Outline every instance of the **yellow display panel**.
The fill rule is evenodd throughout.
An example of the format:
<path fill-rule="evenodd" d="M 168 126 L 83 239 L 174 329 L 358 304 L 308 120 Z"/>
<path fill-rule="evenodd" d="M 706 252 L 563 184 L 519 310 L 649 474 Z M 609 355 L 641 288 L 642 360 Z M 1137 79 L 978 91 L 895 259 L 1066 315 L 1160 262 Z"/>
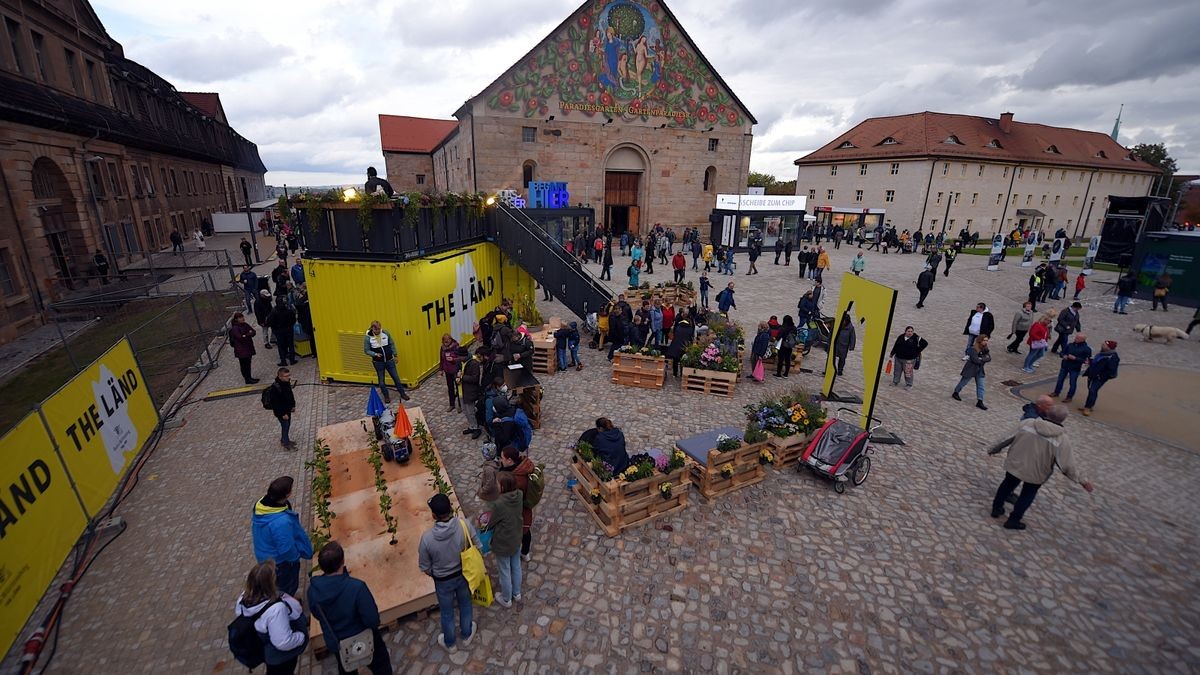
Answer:
<path fill-rule="evenodd" d="M 158 423 L 158 413 L 127 339 L 122 339 L 41 405 L 51 434 L 74 481 L 89 515 L 94 516 L 99 512 Z"/>
<path fill-rule="evenodd" d="M 86 525 L 87 518 L 72 488 L 45 426 L 36 412 L 29 415 L 0 439 L 0 645 L 6 651 L 21 630 Z"/>
<path fill-rule="evenodd" d="M 475 322 L 507 297 L 517 301 L 534 297 L 533 279 L 522 269 L 506 258 L 494 244 L 484 243 L 410 261 L 398 263 L 333 260 L 305 260 L 306 275 L 321 377 L 342 381 L 372 383 L 377 379 L 371 360 L 363 351 L 363 339 L 372 321 L 378 320 L 397 343 L 397 370 L 404 383 L 414 385 L 438 367 L 442 335 L 449 334 L 462 345 L 471 341 Z"/>
<path fill-rule="evenodd" d="M 863 402 L 861 424 L 864 429 L 869 428 L 869 419 L 873 411 L 887 348 L 896 297 L 895 289 L 846 272 L 842 278 L 837 310 L 827 361 L 823 390 L 826 397 L 831 394 L 835 377 L 834 357 L 836 337 L 847 314 L 856 332 L 856 349 L 860 352 L 863 365 Z M 858 376 L 848 370 L 845 378 Z"/>

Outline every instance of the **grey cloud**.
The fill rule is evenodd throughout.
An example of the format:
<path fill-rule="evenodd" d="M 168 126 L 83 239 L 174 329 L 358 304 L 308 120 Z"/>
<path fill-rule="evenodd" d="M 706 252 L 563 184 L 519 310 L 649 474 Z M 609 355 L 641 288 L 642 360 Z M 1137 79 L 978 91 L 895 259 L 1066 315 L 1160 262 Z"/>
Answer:
<path fill-rule="evenodd" d="M 448 3 L 443 0 L 410 4 L 396 10 L 391 19 L 389 32 L 398 35 L 403 45 L 435 48 L 472 46 L 481 47 L 509 38 L 542 23 L 545 29 L 529 40 L 528 48 L 532 48 L 540 39 L 578 7 L 578 3 L 568 0 L 507 0 L 503 3 L 489 6 L 469 6 L 461 3 L 456 7 L 447 7 Z M 503 68 L 507 65 L 493 64 Z"/>
<path fill-rule="evenodd" d="M 261 34 L 254 32 L 235 32 L 225 35 L 205 35 L 171 40 L 145 47 L 138 58 L 146 65 L 169 79 L 176 78 L 202 84 L 240 77 L 258 71 L 278 66 L 284 58 L 292 54 L 292 50 L 285 46 L 269 44 Z"/>

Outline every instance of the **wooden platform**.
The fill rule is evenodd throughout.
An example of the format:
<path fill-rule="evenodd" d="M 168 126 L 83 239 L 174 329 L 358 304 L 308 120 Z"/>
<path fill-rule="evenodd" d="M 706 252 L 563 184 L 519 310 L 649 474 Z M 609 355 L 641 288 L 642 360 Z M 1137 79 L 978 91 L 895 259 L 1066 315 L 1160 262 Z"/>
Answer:
<path fill-rule="evenodd" d="M 614 537 L 626 529 L 669 515 L 688 507 L 689 481 L 686 466 L 668 474 L 657 473 L 652 477 L 629 483 L 617 479 L 601 482 L 591 469 L 577 454 L 573 453 L 571 468 L 578 482 L 573 492 L 594 521 L 607 536 Z M 664 499 L 658 486 L 669 481 L 673 486 L 670 497 Z M 594 502 L 590 493 L 594 489 L 600 490 L 600 503 Z"/>
<path fill-rule="evenodd" d="M 752 484 L 762 481 L 766 476 L 765 467 L 760 461 L 759 457 L 761 450 L 768 448 L 770 444 L 764 443 L 745 444 L 739 449 L 727 452 L 719 452 L 714 448 L 709 450 L 703 462 L 698 461 L 689 454 L 688 468 L 692 481 L 706 500 L 711 500 Z M 732 473 L 727 476 L 721 470 L 727 465 L 732 467 Z"/>
<path fill-rule="evenodd" d="M 684 367 L 682 371 L 682 386 L 685 391 L 689 391 L 731 398 L 736 388 L 739 373 L 731 373 L 719 371 L 697 369 Z"/>
<path fill-rule="evenodd" d="M 618 352 L 614 354 L 611 381 L 616 384 L 641 388 L 659 389 L 663 387 L 665 379 L 665 367 L 666 361 L 664 357 L 652 357 Z"/>
<path fill-rule="evenodd" d="M 533 364 L 533 373 L 554 375 L 558 370 L 555 349 L 555 340 L 553 333 L 563 325 L 562 320 L 553 316 L 547 323 L 536 331 L 532 330 L 529 336 L 534 345 Z"/>
<path fill-rule="evenodd" d="M 385 461 L 383 470 L 393 502 L 392 513 L 397 519 L 396 544 L 392 545 L 379 507 L 378 494 L 374 486 L 375 473 L 366 458 L 370 453 L 364 422 L 370 428 L 369 417 L 321 427 L 316 434 L 329 446 L 332 492 L 330 508 L 335 514 L 331 527 L 331 536 L 345 548 L 346 565 L 354 577 L 364 581 L 371 590 L 380 611 L 381 625 L 386 625 L 406 616 L 437 605 L 433 580 L 418 569 L 418 545 L 420 536 L 435 523 L 426 502 L 435 492 L 430 483 L 432 477 L 419 458 L 420 446 L 414 447 L 412 459 L 405 465 Z M 320 659 L 326 652 L 319 622 L 313 617 L 310 632 L 314 653 Z M 420 407 L 406 409 L 412 423 L 422 422 L 429 428 Z M 436 445 L 434 449 L 445 481 L 450 479 Z M 458 499 L 452 495 L 451 502 L 458 509 Z"/>

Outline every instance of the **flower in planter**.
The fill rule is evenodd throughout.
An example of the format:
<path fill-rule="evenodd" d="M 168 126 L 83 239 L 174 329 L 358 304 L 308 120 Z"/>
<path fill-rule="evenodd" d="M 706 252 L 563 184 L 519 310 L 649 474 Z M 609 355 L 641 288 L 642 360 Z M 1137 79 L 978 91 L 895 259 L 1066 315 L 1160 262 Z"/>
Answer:
<path fill-rule="evenodd" d="M 726 463 L 721 467 L 720 471 L 722 476 L 727 479 L 732 477 L 734 473 L 734 468 L 732 463 Z"/>
<path fill-rule="evenodd" d="M 600 490 L 597 488 L 595 488 L 590 491 L 590 495 L 591 499 L 594 504 L 598 504 L 602 502 L 602 496 Z"/>
<path fill-rule="evenodd" d="M 742 439 L 735 436 L 730 436 L 725 434 L 721 434 L 717 437 L 716 448 L 718 452 L 728 452 L 736 450 L 740 448 L 742 444 Z"/>
<path fill-rule="evenodd" d="M 764 448 L 759 454 L 759 459 L 760 463 L 764 465 L 769 464 L 774 462 L 774 458 L 773 454 L 768 450 Z"/>
<path fill-rule="evenodd" d="M 672 491 L 674 486 L 669 482 L 664 482 L 659 485 L 659 491 L 661 495 L 664 499 L 669 499 L 672 495 Z"/>
<path fill-rule="evenodd" d="M 675 449 L 671 454 L 665 473 L 670 473 L 679 470 L 685 465 L 686 456 L 683 450 Z"/>

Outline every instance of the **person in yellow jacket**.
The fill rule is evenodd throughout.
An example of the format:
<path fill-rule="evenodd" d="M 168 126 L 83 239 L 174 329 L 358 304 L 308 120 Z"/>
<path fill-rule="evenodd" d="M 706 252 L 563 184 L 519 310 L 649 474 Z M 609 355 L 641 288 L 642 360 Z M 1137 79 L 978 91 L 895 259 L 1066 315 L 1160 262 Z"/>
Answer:
<path fill-rule="evenodd" d="M 822 281 L 823 270 L 831 268 L 830 258 L 829 254 L 824 248 L 819 246 L 814 278 L 818 281 Z"/>
<path fill-rule="evenodd" d="M 706 243 L 703 248 L 702 257 L 705 264 L 705 271 L 711 271 L 711 266 L 714 256 L 714 249 L 712 243 Z"/>

